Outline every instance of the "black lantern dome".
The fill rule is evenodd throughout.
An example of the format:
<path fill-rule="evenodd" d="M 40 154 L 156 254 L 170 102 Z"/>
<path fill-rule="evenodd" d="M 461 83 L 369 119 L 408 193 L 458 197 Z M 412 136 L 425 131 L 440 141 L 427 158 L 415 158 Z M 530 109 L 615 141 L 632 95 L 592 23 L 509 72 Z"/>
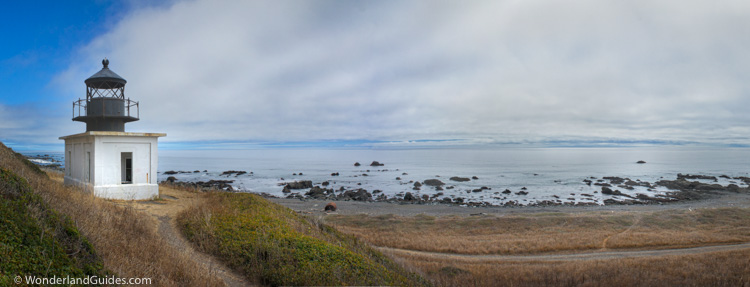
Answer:
<path fill-rule="evenodd" d="M 87 88 L 87 95 L 85 100 L 79 99 L 73 103 L 73 120 L 87 123 L 87 131 L 115 131 L 124 132 L 124 124 L 130 122 L 139 120 L 139 104 L 124 97 L 124 89 L 127 81 L 108 68 L 109 60 L 105 58 L 102 62 L 103 68 L 99 71 L 84 81 Z"/>

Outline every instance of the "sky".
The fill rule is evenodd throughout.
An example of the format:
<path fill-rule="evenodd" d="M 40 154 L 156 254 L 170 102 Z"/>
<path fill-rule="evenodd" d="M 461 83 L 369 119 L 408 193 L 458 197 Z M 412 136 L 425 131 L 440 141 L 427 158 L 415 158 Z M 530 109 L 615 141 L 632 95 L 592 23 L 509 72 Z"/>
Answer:
<path fill-rule="evenodd" d="M 447 146 L 518 146 L 703 145 L 725 147 L 750 147 L 750 36 L 750 1 L 622 1 L 618 0 L 530 1 L 148 1 L 124 1 L 59 1 L 5 4 L 0 17 L 0 141 L 19 150 L 62 150 L 61 136 L 85 132 L 85 124 L 72 121 L 72 102 L 85 96 L 84 80 L 101 69 L 101 59 L 109 58 L 109 68 L 128 80 L 125 95 L 140 103 L 140 121 L 126 124 L 126 131 L 167 133 L 160 146 L 176 149 L 293 146 L 363 146 L 374 147 Z"/>

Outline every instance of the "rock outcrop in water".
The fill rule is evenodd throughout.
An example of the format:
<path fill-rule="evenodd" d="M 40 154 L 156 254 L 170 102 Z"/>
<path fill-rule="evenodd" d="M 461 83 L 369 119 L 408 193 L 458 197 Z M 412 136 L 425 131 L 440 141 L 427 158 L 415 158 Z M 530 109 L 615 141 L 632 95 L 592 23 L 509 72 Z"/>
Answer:
<path fill-rule="evenodd" d="M 465 177 L 461 177 L 455 176 L 450 178 L 451 181 L 464 182 L 470 181 L 470 178 Z"/>
<path fill-rule="evenodd" d="M 437 179 L 428 179 L 423 181 L 424 185 L 435 187 L 439 187 L 444 185 L 446 184 Z"/>

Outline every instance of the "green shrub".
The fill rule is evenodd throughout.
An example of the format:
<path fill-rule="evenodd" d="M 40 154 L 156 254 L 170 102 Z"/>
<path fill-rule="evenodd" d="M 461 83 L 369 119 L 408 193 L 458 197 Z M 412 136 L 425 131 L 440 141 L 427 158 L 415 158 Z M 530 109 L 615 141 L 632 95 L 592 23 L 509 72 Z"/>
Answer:
<path fill-rule="evenodd" d="M 326 225 L 312 223 L 288 208 L 272 203 L 256 195 L 244 193 L 231 193 L 217 192 L 210 194 L 211 198 L 205 206 L 186 211 L 178 219 L 181 228 L 187 237 L 205 251 L 212 253 L 224 259 L 231 266 L 266 285 L 386 285 L 409 286 L 427 285 L 426 281 L 414 274 L 407 272 L 384 256 L 361 243 L 353 237 L 345 235 Z"/>
<path fill-rule="evenodd" d="M 101 277 L 106 274 L 103 269 L 101 261 L 86 238 L 82 237 L 71 220 L 55 211 L 45 204 L 41 197 L 35 194 L 26 180 L 6 169 L 0 168 L 0 286 L 11 286 L 15 285 L 12 280 L 17 276 L 32 275 L 42 277 L 66 277 L 82 277 L 86 275 L 96 275 Z"/>

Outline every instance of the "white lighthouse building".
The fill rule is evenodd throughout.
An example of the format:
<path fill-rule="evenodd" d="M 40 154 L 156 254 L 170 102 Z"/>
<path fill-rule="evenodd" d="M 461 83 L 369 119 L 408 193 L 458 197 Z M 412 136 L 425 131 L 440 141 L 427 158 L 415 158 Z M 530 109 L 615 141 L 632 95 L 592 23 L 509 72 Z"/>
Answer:
<path fill-rule="evenodd" d="M 139 103 L 132 101 L 124 95 L 125 80 L 108 68 L 109 60 L 102 60 L 103 68 L 97 73 L 85 80 L 87 91 L 86 100 L 80 99 L 73 103 L 73 121 L 86 122 L 86 132 L 67 136 L 60 137 L 65 143 L 65 171 L 64 180 L 65 184 L 78 185 L 98 197 L 111 199 L 138 200 L 157 198 L 159 193 L 156 175 L 158 164 L 158 138 L 167 135 L 163 133 L 149 133 L 125 132 L 125 123 L 139 120 Z"/>

